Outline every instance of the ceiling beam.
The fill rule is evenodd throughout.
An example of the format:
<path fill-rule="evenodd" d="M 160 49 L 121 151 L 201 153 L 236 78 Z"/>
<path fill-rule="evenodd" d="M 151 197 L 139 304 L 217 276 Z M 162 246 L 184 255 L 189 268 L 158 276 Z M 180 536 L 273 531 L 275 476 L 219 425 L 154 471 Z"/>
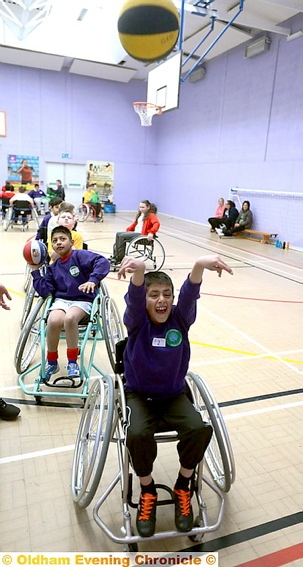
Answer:
<path fill-rule="evenodd" d="M 257 16 L 247 11 L 242 11 L 238 17 L 236 23 L 242 26 L 259 29 L 261 30 L 284 35 L 289 35 L 292 29 L 276 25 L 275 25 L 271 19 L 264 16 Z M 223 13 L 225 12 L 220 11 L 217 16 L 219 20 L 228 21 L 233 13 L 236 13 L 236 7 L 230 11 Z"/>
<path fill-rule="evenodd" d="M 301 0 L 287 0 L 287 2 L 284 0 L 263 0 L 263 2 L 268 4 L 280 6 L 288 9 L 292 9 L 295 11 L 299 12 L 303 12 L 303 1 Z"/>

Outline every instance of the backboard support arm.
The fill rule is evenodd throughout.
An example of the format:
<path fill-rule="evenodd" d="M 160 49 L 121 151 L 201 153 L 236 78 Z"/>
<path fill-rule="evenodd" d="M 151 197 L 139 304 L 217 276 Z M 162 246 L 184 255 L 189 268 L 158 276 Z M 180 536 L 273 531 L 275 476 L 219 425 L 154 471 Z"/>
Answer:
<path fill-rule="evenodd" d="M 206 50 L 199 58 L 188 72 L 184 76 L 179 78 L 181 83 L 185 82 L 187 79 L 201 63 L 223 35 L 231 26 L 243 10 L 245 0 L 239 0 L 239 8 L 237 12 L 225 26 Z M 187 63 L 190 58 L 194 55 L 197 50 L 206 40 L 214 30 L 214 25 L 216 18 L 215 11 L 211 9 L 211 27 L 207 34 L 202 39 L 182 63 L 182 67 Z M 203 16 L 207 15 L 207 11 L 213 0 L 209 0 L 209 2 L 203 1 L 199 1 L 190 7 L 190 10 L 192 14 Z M 186 0 L 182 0 L 180 15 L 179 49 L 183 51 L 184 33 L 184 28 L 185 10 Z"/>

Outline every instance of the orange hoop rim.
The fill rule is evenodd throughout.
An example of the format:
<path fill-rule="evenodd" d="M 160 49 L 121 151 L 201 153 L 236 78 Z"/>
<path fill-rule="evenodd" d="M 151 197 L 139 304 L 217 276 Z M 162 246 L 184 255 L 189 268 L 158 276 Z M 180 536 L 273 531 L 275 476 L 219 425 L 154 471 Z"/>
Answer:
<path fill-rule="evenodd" d="M 142 109 L 142 110 L 147 109 L 154 109 L 156 114 L 160 115 L 162 112 L 163 107 L 160 106 L 152 103 L 146 102 L 133 102 L 133 106 L 134 108 L 139 110 Z"/>

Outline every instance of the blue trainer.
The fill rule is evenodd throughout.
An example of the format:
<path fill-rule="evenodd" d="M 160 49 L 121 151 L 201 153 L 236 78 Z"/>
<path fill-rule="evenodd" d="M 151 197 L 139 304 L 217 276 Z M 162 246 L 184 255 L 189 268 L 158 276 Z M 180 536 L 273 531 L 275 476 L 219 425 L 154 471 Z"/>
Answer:
<path fill-rule="evenodd" d="M 47 362 L 45 369 L 45 381 L 49 381 L 52 375 L 58 372 L 59 370 L 59 366 L 58 362 L 53 363 Z"/>
<path fill-rule="evenodd" d="M 78 362 L 68 362 L 67 369 L 68 377 L 79 377 L 80 375 L 80 369 L 77 363 Z"/>

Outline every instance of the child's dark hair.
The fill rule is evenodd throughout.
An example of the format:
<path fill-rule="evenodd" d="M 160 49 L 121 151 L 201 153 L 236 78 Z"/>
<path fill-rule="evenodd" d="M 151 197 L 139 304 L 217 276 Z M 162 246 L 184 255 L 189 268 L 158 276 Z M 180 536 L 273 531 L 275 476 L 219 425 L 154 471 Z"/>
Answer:
<path fill-rule="evenodd" d="M 49 203 L 50 207 L 53 207 L 58 205 L 61 204 L 62 200 L 62 199 L 58 197 L 54 197 L 50 199 Z"/>
<path fill-rule="evenodd" d="M 154 271 L 156 272 L 149 272 L 145 274 L 145 285 L 147 290 L 151 285 L 155 284 L 166 285 L 170 286 L 172 290 L 172 294 L 174 295 L 174 286 L 172 281 L 170 277 L 164 272 L 158 271 Z"/>
<path fill-rule="evenodd" d="M 67 227 L 63 226 L 57 226 L 52 230 L 51 235 L 51 239 L 53 239 L 53 236 L 57 233 L 62 233 L 66 234 L 69 238 L 71 241 L 72 239 L 72 234 L 70 230 Z"/>
<path fill-rule="evenodd" d="M 156 205 L 152 203 L 148 200 L 141 200 L 140 203 L 144 203 L 148 208 L 144 215 L 144 220 L 146 220 L 151 213 L 152 213 L 156 214 L 157 210 L 157 209 Z M 140 209 L 137 213 L 135 220 L 135 222 L 137 222 L 141 214 Z"/>

